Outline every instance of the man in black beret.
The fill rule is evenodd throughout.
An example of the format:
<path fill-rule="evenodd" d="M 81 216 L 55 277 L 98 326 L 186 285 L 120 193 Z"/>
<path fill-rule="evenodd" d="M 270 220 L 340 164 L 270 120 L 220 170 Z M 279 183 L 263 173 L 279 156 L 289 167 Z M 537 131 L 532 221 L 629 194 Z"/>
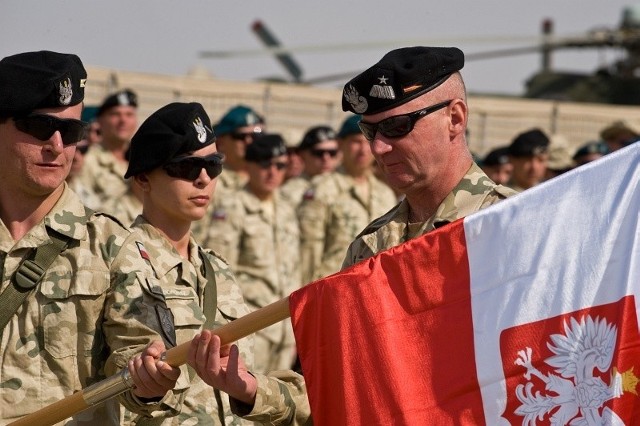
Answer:
<path fill-rule="evenodd" d="M 508 147 L 504 146 L 505 147 L 499 147 L 492 150 L 486 155 L 482 161 L 482 168 L 489 178 L 498 184 L 505 185 L 509 182 L 513 170 L 513 166 L 510 161 L 508 151 Z"/>
<path fill-rule="evenodd" d="M 389 185 L 398 192 L 406 195 L 399 205 L 369 225 L 350 246 L 343 266 L 348 266 L 371 256 L 380 251 L 427 232 L 501 200 L 514 193 L 509 189 L 493 183 L 473 161 L 465 140 L 468 112 L 464 82 L 459 72 L 464 64 L 464 55 L 459 49 L 452 47 L 427 47 L 420 46 L 396 49 L 384 55 L 380 61 L 344 85 L 342 102 L 343 110 L 362 115 L 360 126 Z"/>
<path fill-rule="evenodd" d="M 179 373 L 165 363 L 159 363 L 163 348 L 160 344 L 146 345 L 150 341 L 159 339 L 159 321 L 155 312 L 155 297 L 146 293 L 143 288 L 152 274 L 136 243 L 136 235 L 113 219 L 86 208 L 65 182 L 71 167 L 77 143 L 84 137 L 87 124 L 81 118 L 87 74 L 80 59 L 76 55 L 45 51 L 15 54 L 0 60 L 0 158 L 4 159 L 0 172 L 0 281 L 0 305 L 4 314 L 0 319 L 0 338 L 3 342 L 0 370 L 3 383 L 13 383 L 3 388 L 3 399 L 12 402 L 1 405 L 0 423 L 23 416 L 43 408 L 52 401 L 60 400 L 124 368 L 131 376 L 136 388 L 121 395 L 121 402 L 134 411 L 173 410 L 178 407 L 158 403 L 175 385 Z M 94 404 L 72 423 L 119 425 L 117 400 L 110 400 L 103 404 Z M 134 355 L 136 360 L 128 366 L 129 361 Z"/>
<path fill-rule="evenodd" d="M 550 141 L 548 136 L 538 128 L 534 128 L 523 132 L 517 135 L 513 140 L 508 149 L 510 161 L 513 165 L 513 171 L 511 179 L 508 186 L 519 192 L 525 190 L 541 183 L 545 178 L 546 170 L 549 157 L 549 147 Z"/>
<path fill-rule="evenodd" d="M 97 110 L 97 120 L 101 134 L 101 143 L 92 149 L 87 155 L 81 179 L 85 186 L 89 188 L 101 199 L 103 209 L 110 202 L 114 202 L 129 191 L 129 183 L 123 178 L 128 166 L 127 154 L 131 139 L 138 125 L 138 118 L 137 114 L 138 102 L 137 96 L 131 89 L 124 89 L 107 96 Z"/>

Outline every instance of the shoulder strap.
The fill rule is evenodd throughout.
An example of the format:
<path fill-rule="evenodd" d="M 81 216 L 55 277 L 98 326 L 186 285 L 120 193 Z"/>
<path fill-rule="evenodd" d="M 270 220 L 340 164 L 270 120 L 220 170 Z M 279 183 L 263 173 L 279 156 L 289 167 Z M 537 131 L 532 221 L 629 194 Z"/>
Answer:
<path fill-rule="evenodd" d="M 69 237 L 47 227 L 47 234 L 51 240 L 50 244 L 40 246 L 32 250 L 30 254 L 22 261 L 11 279 L 11 284 L 0 295 L 0 340 L 3 331 L 6 325 L 27 297 L 40 282 L 48 269 L 55 260 L 66 248 L 72 239 Z M 79 220 L 84 225 L 93 212 L 93 211 L 85 207 L 85 216 Z M 4 258 L 1 266 L 0 264 L 0 277 L 2 276 L 1 272 L 4 267 Z"/>
<path fill-rule="evenodd" d="M 215 273 L 209 259 L 203 249 L 199 247 L 199 252 L 204 268 L 204 276 L 207 281 L 204 291 L 203 309 L 206 319 L 204 326 L 207 329 L 213 329 L 217 307 L 217 287 L 215 279 Z"/>

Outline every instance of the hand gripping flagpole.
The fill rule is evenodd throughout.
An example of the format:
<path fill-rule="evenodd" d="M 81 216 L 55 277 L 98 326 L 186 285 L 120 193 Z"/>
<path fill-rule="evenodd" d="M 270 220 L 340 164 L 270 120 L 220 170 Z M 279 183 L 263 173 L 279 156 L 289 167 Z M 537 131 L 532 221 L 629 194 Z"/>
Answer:
<path fill-rule="evenodd" d="M 126 367 L 118 373 L 39 410 L 9 424 L 9 426 L 30 426 L 34 425 L 49 426 L 64 420 L 90 407 L 104 402 L 132 388 L 133 382 Z M 231 343 L 253 333 L 283 320 L 290 316 L 288 296 L 216 329 L 211 331 L 220 337 L 222 345 Z M 190 341 L 167 350 L 164 355 L 164 360 L 173 367 L 178 367 L 186 363 Z"/>

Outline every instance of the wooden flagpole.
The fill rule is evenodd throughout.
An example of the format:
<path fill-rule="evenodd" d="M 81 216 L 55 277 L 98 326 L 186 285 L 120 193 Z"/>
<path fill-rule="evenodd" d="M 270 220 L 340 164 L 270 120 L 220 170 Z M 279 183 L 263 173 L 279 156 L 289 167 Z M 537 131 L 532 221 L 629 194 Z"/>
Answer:
<path fill-rule="evenodd" d="M 49 426 L 64 420 L 94 405 L 101 403 L 130 389 L 133 384 L 125 367 L 121 372 L 50 405 L 10 423 L 9 426 Z M 288 296 L 267 306 L 235 320 L 212 331 L 219 336 L 223 345 L 231 343 L 285 319 L 290 316 Z M 165 354 L 165 362 L 174 367 L 178 367 L 186 363 L 190 341 L 167 350 Z"/>

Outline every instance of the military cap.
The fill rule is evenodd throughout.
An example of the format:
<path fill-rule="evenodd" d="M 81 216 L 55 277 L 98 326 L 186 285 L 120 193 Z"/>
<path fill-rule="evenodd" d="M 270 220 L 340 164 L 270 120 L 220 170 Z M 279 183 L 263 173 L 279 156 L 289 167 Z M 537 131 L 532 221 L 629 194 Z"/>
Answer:
<path fill-rule="evenodd" d="M 137 95 L 132 90 L 128 89 L 124 89 L 106 97 L 103 102 L 100 106 L 97 111 L 96 116 L 100 116 L 104 113 L 111 108 L 118 106 L 131 106 L 137 108 L 138 104 Z"/>
<path fill-rule="evenodd" d="M 303 138 L 298 147 L 299 150 L 304 150 L 309 149 L 321 142 L 329 140 L 336 140 L 337 136 L 335 132 L 331 127 L 325 126 L 316 126 L 309 129 L 305 134 Z"/>
<path fill-rule="evenodd" d="M 264 119 L 249 107 L 242 105 L 238 105 L 229 110 L 214 127 L 215 132 L 219 136 L 226 134 L 232 133 L 237 129 L 243 127 L 264 124 Z"/>
<path fill-rule="evenodd" d="M 380 61 L 351 80 L 344 86 L 343 93 L 342 107 L 344 111 L 349 111 L 359 114 L 373 114 L 391 109 L 407 102 L 435 88 L 441 84 L 452 74 L 460 70 L 464 64 L 464 54 L 460 49 L 453 47 L 425 47 L 420 46 L 402 48 L 390 51 Z"/>
<path fill-rule="evenodd" d="M 97 116 L 98 107 L 96 106 L 91 106 L 85 105 L 83 109 L 81 117 L 82 121 L 89 122 L 89 123 L 95 120 Z"/>
<path fill-rule="evenodd" d="M 516 136 L 508 148 L 509 152 L 509 155 L 516 157 L 524 157 L 533 156 L 547 152 L 550 141 L 546 134 L 539 129 L 531 129 Z"/>
<path fill-rule="evenodd" d="M 358 124 L 361 119 L 361 115 L 355 114 L 357 115 L 352 115 L 343 121 L 338 133 L 338 137 L 341 138 L 351 135 L 356 134 L 361 134 L 362 132 Z"/>
<path fill-rule="evenodd" d="M 132 138 L 129 155 L 129 166 L 124 178 L 128 178 L 152 170 L 165 164 L 174 158 L 200 149 L 216 142 L 209 117 L 200 103 L 171 103 L 161 108 L 149 116 L 142 124 Z"/>
<path fill-rule="evenodd" d="M 247 146 L 245 156 L 246 161 L 259 162 L 273 159 L 271 158 L 282 156 L 287 154 L 287 150 L 284 139 L 278 134 L 263 134 Z"/>
<path fill-rule="evenodd" d="M 608 154 L 609 150 L 606 144 L 601 141 L 592 141 L 583 145 L 577 149 L 572 158 L 576 161 L 580 158 L 587 155 L 592 154 L 596 154 L 596 153 L 604 155 Z"/>
<path fill-rule="evenodd" d="M 87 73 L 79 57 L 73 54 L 66 54 L 47 51 L 21 53 L 0 59 L 0 115 L 11 116 L 26 114 L 36 109 L 45 108 L 63 107 L 76 105 L 83 102 Z"/>
<path fill-rule="evenodd" d="M 494 149 L 487 154 L 482 161 L 482 165 L 491 166 L 501 165 L 509 163 L 509 156 L 508 147 L 500 147 Z"/>
<path fill-rule="evenodd" d="M 604 140 L 608 140 L 617 138 L 621 136 L 629 135 L 633 138 L 637 138 L 639 136 L 637 132 L 622 121 L 617 121 L 612 123 L 608 126 L 603 129 L 600 133 L 600 137 Z"/>

